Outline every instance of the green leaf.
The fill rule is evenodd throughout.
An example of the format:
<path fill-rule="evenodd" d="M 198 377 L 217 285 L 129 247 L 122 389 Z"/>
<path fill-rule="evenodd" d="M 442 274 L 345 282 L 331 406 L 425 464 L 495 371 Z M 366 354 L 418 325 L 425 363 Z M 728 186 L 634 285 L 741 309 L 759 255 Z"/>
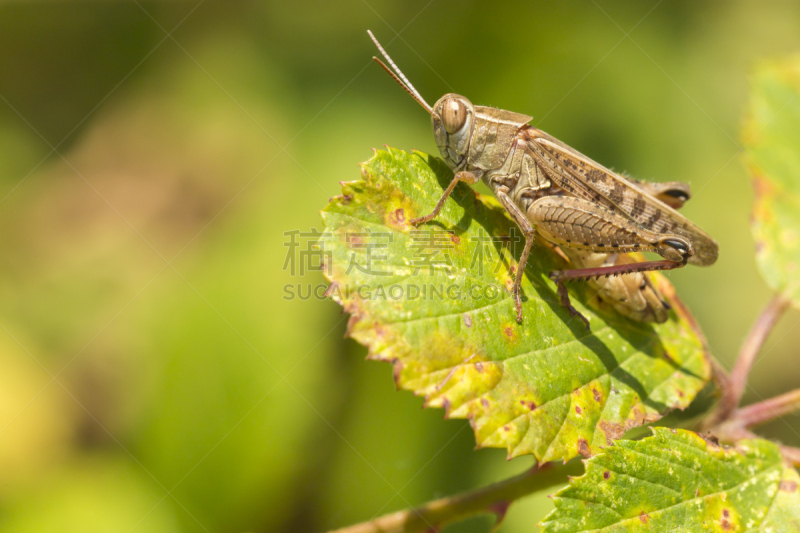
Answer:
<path fill-rule="evenodd" d="M 665 531 L 688 532 L 702 531 L 736 532 L 753 531 L 787 533 L 800 531 L 800 477 L 795 470 L 785 464 L 777 445 L 761 439 L 739 441 L 736 447 L 722 447 L 690 431 L 653 427 L 654 436 L 638 441 L 621 440 L 587 462 L 585 475 L 571 480 L 570 485 L 554 496 L 555 510 L 543 521 L 544 533 Z"/>
<path fill-rule="evenodd" d="M 746 161 L 754 182 L 756 198 L 752 220 L 752 230 L 756 243 L 756 255 L 758 267 L 769 286 L 789 298 L 795 307 L 800 308 L 800 96 L 800 55 L 781 63 L 773 63 L 762 66 L 754 76 L 749 113 L 743 133 L 746 150 Z"/>
<path fill-rule="evenodd" d="M 442 160 L 417 152 L 411 154 L 393 149 L 379 152 L 363 166 L 362 181 L 343 183 L 343 195 L 333 199 L 322 215 L 326 229 L 322 241 L 328 260 L 329 295 L 352 314 L 348 334 L 370 348 L 370 358 L 393 362 L 397 386 L 425 396 L 425 405 L 445 408 L 447 417 L 470 419 L 479 447 L 506 447 L 510 456 L 532 454 L 541 462 L 595 453 L 629 429 L 660 418 L 667 410 L 686 407 L 709 379 L 710 370 L 702 339 L 680 302 L 672 296 L 673 311 L 667 323 L 657 326 L 630 321 L 612 311 L 589 308 L 580 284 L 574 284 L 574 305 L 592 321 L 590 333 L 561 306 L 547 273 L 566 264 L 545 244 L 534 248 L 522 287 L 525 295 L 523 324 L 517 324 L 509 291 L 523 242 L 521 237 L 512 251 L 505 245 L 521 234 L 493 197 L 478 195 L 464 184 L 458 186 L 438 218 L 421 228 L 410 227 L 408 220 L 430 212 L 453 176 Z M 667 296 L 673 290 L 663 277 L 654 278 Z"/>

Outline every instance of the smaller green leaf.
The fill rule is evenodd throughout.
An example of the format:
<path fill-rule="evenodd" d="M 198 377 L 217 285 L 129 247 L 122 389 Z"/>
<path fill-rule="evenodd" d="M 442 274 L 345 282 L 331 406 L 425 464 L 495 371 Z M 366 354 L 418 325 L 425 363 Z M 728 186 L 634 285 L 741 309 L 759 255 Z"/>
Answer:
<path fill-rule="evenodd" d="M 747 147 L 746 160 L 754 182 L 756 198 L 752 220 L 752 230 L 756 243 L 756 254 L 758 266 L 768 285 L 788 298 L 800 309 L 800 55 L 782 63 L 764 65 L 754 76 L 748 120 L 744 129 L 744 141 Z"/>
<path fill-rule="evenodd" d="M 753 531 L 787 533 L 800 531 L 800 477 L 795 470 L 785 464 L 777 445 L 761 439 L 739 441 L 736 447 L 723 447 L 690 431 L 653 427 L 654 436 L 638 441 L 621 440 L 587 462 L 585 475 L 571 480 L 570 485 L 553 496 L 556 508 L 543 523 L 545 533 L 666 531 L 693 532 L 744 532 Z"/>

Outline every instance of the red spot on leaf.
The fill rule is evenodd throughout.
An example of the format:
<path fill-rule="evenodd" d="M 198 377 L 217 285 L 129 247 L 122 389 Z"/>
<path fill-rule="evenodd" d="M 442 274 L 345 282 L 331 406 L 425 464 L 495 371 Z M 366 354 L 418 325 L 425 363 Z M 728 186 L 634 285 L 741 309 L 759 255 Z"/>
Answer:
<path fill-rule="evenodd" d="M 457 245 L 460 244 L 460 238 L 457 236 L 451 233 L 450 235 L 450 239 L 453 243 Z"/>
<path fill-rule="evenodd" d="M 730 513 L 728 509 L 723 509 L 722 512 L 723 517 L 720 522 L 721 525 L 723 529 L 727 531 L 732 529 L 732 525 L 730 521 L 728 519 L 730 515 Z"/>
<path fill-rule="evenodd" d="M 598 402 L 598 403 L 602 401 L 602 396 L 600 392 L 597 389 L 593 388 L 592 390 L 593 396 L 596 402 Z"/>
<path fill-rule="evenodd" d="M 479 362 L 474 365 L 476 370 L 480 373 L 482 373 L 484 369 L 483 364 Z"/>
<path fill-rule="evenodd" d="M 645 513 L 641 513 L 639 517 L 640 521 L 644 524 L 647 524 L 649 520 L 649 515 Z"/>
<path fill-rule="evenodd" d="M 398 208 L 395 212 L 395 216 L 398 222 L 402 223 L 406 219 L 404 211 L 402 208 Z"/>
<path fill-rule="evenodd" d="M 464 316 L 464 323 L 467 328 L 470 328 L 472 325 L 472 319 L 470 315 L 466 314 Z"/>
<path fill-rule="evenodd" d="M 578 441 L 578 452 L 584 457 L 591 457 L 591 451 L 589 447 L 588 443 L 585 439 L 581 438 Z"/>
<path fill-rule="evenodd" d="M 796 491 L 798 487 L 797 483 L 793 481 L 784 480 L 780 482 L 779 487 L 780 490 L 786 492 L 792 492 Z"/>
<path fill-rule="evenodd" d="M 576 413 L 580 415 L 581 413 L 582 415 L 582 410 L 580 406 L 576 406 L 575 409 Z"/>
<path fill-rule="evenodd" d="M 608 480 L 610 476 L 610 472 L 608 471 L 604 471 L 603 476 L 604 479 L 607 480 Z"/>
<path fill-rule="evenodd" d="M 613 441 L 619 439 L 625 432 L 628 428 L 623 424 L 602 420 L 598 423 L 598 427 L 605 435 L 607 444 L 611 445 Z"/>
<path fill-rule="evenodd" d="M 484 408 L 489 408 L 489 401 L 485 398 L 481 398 L 481 403 Z"/>

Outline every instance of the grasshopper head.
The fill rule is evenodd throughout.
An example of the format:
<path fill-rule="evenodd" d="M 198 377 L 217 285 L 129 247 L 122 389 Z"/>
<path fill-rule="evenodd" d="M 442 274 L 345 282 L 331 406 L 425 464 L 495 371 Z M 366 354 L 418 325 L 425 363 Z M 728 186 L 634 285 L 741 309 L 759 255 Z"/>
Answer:
<path fill-rule="evenodd" d="M 453 170 L 460 170 L 466 163 L 466 158 L 474 121 L 474 109 L 472 103 L 465 97 L 451 93 L 445 95 L 439 99 L 433 107 L 428 104 L 392 60 L 371 32 L 367 31 L 370 37 L 383 56 L 392 68 L 390 68 L 376 57 L 372 58 L 431 115 L 435 140 L 444 159 Z"/>
<path fill-rule="evenodd" d="M 440 98 L 433 107 L 432 122 L 435 140 L 443 157 L 449 166 L 454 170 L 461 168 L 465 164 L 474 122 L 474 106 L 465 96 L 449 93 Z"/>

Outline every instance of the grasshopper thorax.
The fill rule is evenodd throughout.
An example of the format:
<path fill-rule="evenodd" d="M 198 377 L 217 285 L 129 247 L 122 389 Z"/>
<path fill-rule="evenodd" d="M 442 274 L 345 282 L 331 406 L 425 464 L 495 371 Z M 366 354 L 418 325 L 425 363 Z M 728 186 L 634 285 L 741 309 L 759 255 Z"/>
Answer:
<path fill-rule="evenodd" d="M 431 118 L 435 141 L 443 158 L 453 170 L 459 170 L 466 165 L 470 138 L 471 140 L 475 114 L 473 105 L 466 97 L 452 93 L 443 96 L 434 104 Z"/>

